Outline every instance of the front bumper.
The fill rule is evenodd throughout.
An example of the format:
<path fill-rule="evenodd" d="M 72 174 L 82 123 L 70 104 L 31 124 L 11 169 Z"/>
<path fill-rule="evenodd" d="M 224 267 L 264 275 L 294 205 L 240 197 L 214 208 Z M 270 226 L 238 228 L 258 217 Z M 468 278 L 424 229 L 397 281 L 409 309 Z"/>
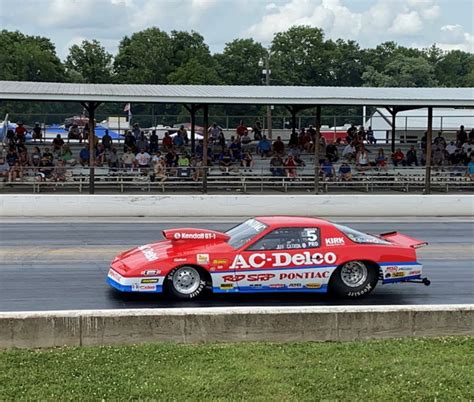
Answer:
<path fill-rule="evenodd" d="M 163 284 L 164 276 L 154 276 L 132 277 L 125 277 L 120 274 L 116 271 L 110 267 L 107 277 L 107 283 L 115 289 L 122 292 L 130 292 L 153 293 L 163 293 Z"/>

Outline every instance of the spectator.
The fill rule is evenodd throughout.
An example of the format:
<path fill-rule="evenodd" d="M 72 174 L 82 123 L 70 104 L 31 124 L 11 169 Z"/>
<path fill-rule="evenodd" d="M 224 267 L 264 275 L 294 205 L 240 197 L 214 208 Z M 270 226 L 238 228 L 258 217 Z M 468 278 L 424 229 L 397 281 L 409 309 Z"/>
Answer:
<path fill-rule="evenodd" d="M 54 169 L 54 166 L 52 162 L 53 161 L 48 158 L 44 157 L 41 160 L 39 170 L 38 168 L 38 173 L 44 181 L 45 180 L 50 179 Z"/>
<path fill-rule="evenodd" d="M 103 166 L 106 161 L 106 151 L 102 144 L 101 144 L 97 147 L 96 151 L 96 155 L 95 162 L 96 166 Z"/>
<path fill-rule="evenodd" d="M 7 135 L 6 135 L 8 142 L 9 145 L 14 145 L 16 140 L 15 135 L 15 131 L 11 129 L 7 129 Z"/>
<path fill-rule="evenodd" d="M 289 155 L 284 164 L 285 169 L 287 177 L 293 179 L 297 177 L 297 165 L 292 155 Z"/>
<path fill-rule="evenodd" d="M 345 162 L 343 162 L 339 168 L 338 172 L 341 181 L 351 181 L 352 179 L 352 175 L 351 168 L 349 164 Z"/>
<path fill-rule="evenodd" d="M 19 161 L 15 161 L 14 165 L 10 167 L 9 173 L 8 176 L 8 180 L 9 182 L 18 181 L 16 180 L 22 181 L 23 177 L 23 169 Z"/>
<path fill-rule="evenodd" d="M 299 137 L 297 133 L 292 131 L 290 135 L 289 142 L 288 141 L 288 146 L 291 148 L 295 148 L 299 146 Z"/>
<path fill-rule="evenodd" d="M 152 130 L 152 132 L 149 139 L 149 149 L 150 153 L 154 153 L 158 152 L 159 148 L 158 141 L 159 143 L 159 139 L 156 133 L 156 130 Z"/>
<path fill-rule="evenodd" d="M 232 155 L 229 149 L 225 148 L 223 152 L 221 154 L 219 158 L 219 162 L 220 168 L 224 175 L 229 175 L 230 170 L 232 165 Z"/>
<path fill-rule="evenodd" d="M 292 155 L 294 159 L 297 164 L 297 166 L 305 166 L 305 162 L 301 159 L 299 149 L 297 148 L 293 148 L 289 150 L 288 155 Z"/>
<path fill-rule="evenodd" d="M 104 149 L 109 151 L 112 149 L 113 143 L 112 137 L 109 134 L 109 132 L 107 128 L 102 138 L 102 144 L 104 148 Z"/>
<path fill-rule="evenodd" d="M 334 143 L 331 143 L 326 146 L 326 155 L 327 159 L 331 162 L 337 162 L 339 159 L 339 155 L 337 147 Z"/>
<path fill-rule="evenodd" d="M 381 147 L 378 151 L 378 152 L 377 156 L 375 160 L 376 166 L 385 170 L 387 170 L 387 159 L 384 153 L 384 149 L 382 148 Z"/>
<path fill-rule="evenodd" d="M 87 165 L 89 165 L 90 157 L 90 153 L 89 148 L 87 144 L 85 144 L 83 148 L 81 150 L 79 155 L 80 163 L 83 167 Z"/>
<path fill-rule="evenodd" d="M 132 134 L 137 141 L 141 133 L 141 131 L 140 127 L 138 123 L 134 123 L 132 129 Z"/>
<path fill-rule="evenodd" d="M 42 132 L 41 127 L 39 122 L 36 122 L 34 127 L 32 131 L 32 137 L 34 141 L 34 143 L 38 139 L 41 144 L 43 141 L 42 136 Z"/>
<path fill-rule="evenodd" d="M 468 140 L 473 141 L 474 141 L 474 128 L 472 128 L 469 134 L 468 139 Z"/>
<path fill-rule="evenodd" d="M 361 144 L 359 150 L 356 154 L 356 166 L 359 171 L 365 171 L 370 169 L 370 166 L 368 153 L 363 144 Z"/>
<path fill-rule="evenodd" d="M 348 143 L 345 147 L 342 153 L 342 157 L 346 159 L 347 161 L 351 161 L 355 159 L 356 153 L 355 148 L 353 143 Z"/>
<path fill-rule="evenodd" d="M 53 153 L 51 153 L 49 148 L 47 147 L 46 146 L 44 153 L 43 152 L 42 158 L 46 158 L 50 160 L 51 163 L 53 163 L 54 157 Z"/>
<path fill-rule="evenodd" d="M 270 170 L 273 176 L 284 176 L 285 172 L 284 171 L 284 162 L 280 154 L 275 154 L 270 161 Z"/>
<path fill-rule="evenodd" d="M 68 132 L 68 143 L 71 139 L 78 140 L 79 140 L 79 143 L 82 143 L 82 136 L 77 124 L 72 124 Z"/>
<path fill-rule="evenodd" d="M 181 177 L 189 177 L 190 171 L 189 167 L 190 165 L 190 161 L 188 156 L 187 153 L 183 153 L 178 156 L 177 164 L 178 166 L 178 176 Z"/>
<path fill-rule="evenodd" d="M 323 163 L 320 166 L 320 172 L 323 176 L 324 179 L 331 179 L 333 178 L 335 174 L 335 170 L 333 165 L 331 161 L 329 159 L 325 159 Z"/>
<path fill-rule="evenodd" d="M 4 181 L 8 180 L 9 175 L 10 167 L 6 161 L 5 158 L 1 157 L 0 158 L 0 179 L 1 177 L 3 182 Z"/>
<path fill-rule="evenodd" d="M 263 135 L 262 139 L 259 142 L 257 146 L 257 152 L 260 156 L 264 158 L 267 156 L 269 156 L 271 149 L 271 142 L 267 139 L 266 135 Z"/>
<path fill-rule="evenodd" d="M 139 150 L 144 149 L 146 152 L 149 148 L 148 140 L 143 132 L 141 132 L 138 137 L 137 141 L 136 142 L 136 148 Z"/>
<path fill-rule="evenodd" d="M 177 148 L 177 149 L 181 149 L 185 144 L 184 139 L 179 131 L 174 135 L 173 140 L 173 146 Z"/>
<path fill-rule="evenodd" d="M 111 150 L 110 155 L 109 153 L 108 163 L 109 169 L 110 167 L 112 171 L 116 171 L 118 169 L 119 165 L 119 158 L 117 153 L 117 149 L 113 147 Z"/>
<path fill-rule="evenodd" d="M 468 137 L 467 133 L 465 130 L 464 125 L 461 125 L 459 130 L 458 130 L 456 135 L 457 145 L 458 147 L 462 147 L 462 146 L 466 141 L 467 143 Z"/>
<path fill-rule="evenodd" d="M 454 142 L 455 141 L 451 141 L 446 147 L 446 152 L 447 152 L 449 156 L 453 155 L 456 150 L 458 148 Z"/>
<path fill-rule="evenodd" d="M 90 132 L 88 123 L 86 123 L 82 130 L 82 135 L 80 137 L 80 142 L 79 140 L 80 144 L 82 141 L 81 139 L 85 140 L 83 141 L 88 141 L 89 139 L 89 132 Z"/>
<path fill-rule="evenodd" d="M 56 181 L 66 181 L 66 176 L 67 170 L 64 161 L 60 160 L 59 160 L 53 171 L 53 180 Z"/>
<path fill-rule="evenodd" d="M 169 172 L 175 172 L 175 168 L 177 167 L 177 156 L 176 152 L 172 149 L 173 150 L 168 151 L 166 155 L 165 154 L 166 167 L 170 169 Z"/>
<path fill-rule="evenodd" d="M 220 130 L 217 138 L 217 142 L 213 142 L 218 144 L 219 147 L 220 145 L 221 151 L 225 148 L 226 144 L 226 141 L 224 133 L 222 130 Z"/>
<path fill-rule="evenodd" d="M 445 159 L 445 151 L 442 145 L 437 145 L 433 150 L 432 156 L 433 164 L 433 165 L 437 166 L 441 166 L 444 165 Z"/>
<path fill-rule="evenodd" d="M 249 136 L 248 132 L 245 132 L 243 136 L 241 138 L 240 142 L 242 146 L 242 150 L 245 151 L 249 148 L 249 146 L 252 141 L 251 137 Z"/>
<path fill-rule="evenodd" d="M 407 152 L 406 157 L 406 165 L 409 166 L 414 166 L 412 165 L 418 166 L 418 161 L 417 152 L 413 144 Z"/>
<path fill-rule="evenodd" d="M 442 135 L 442 132 L 439 132 L 437 137 L 434 139 L 433 143 L 435 146 L 442 147 L 443 151 L 446 147 L 446 141 Z"/>
<path fill-rule="evenodd" d="M 40 165 L 41 157 L 41 152 L 40 150 L 36 145 L 33 149 L 33 150 L 30 157 L 32 166 L 37 167 Z"/>
<path fill-rule="evenodd" d="M 252 155 L 250 151 L 246 151 L 241 161 L 241 165 L 244 169 L 244 173 L 245 171 L 246 173 L 247 169 L 251 172 L 252 172 L 253 163 L 253 159 Z"/>
<path fill-rule="evenodd" d="M 191 165 L 193 169 L 193 173 L 192 177 L 193 181 L 198 181 L 202 178 L 203 174 L 203 163 L 201 158 L 197 157 L 193 157 L 191 163 Z"/>
<path fill-rule="evenodd" d="M 136 148 L 136 138 L 132 135 L 131 131 L 127 131 L 127 132 L 124 138 L 124 152 L 128 152 L 126 151 L 129 150 L 132 152 L 134 152 Z"/>
<path fill-rule="evenodd" d="M 405 166 L 406 162 L 405 161 L 405 157 L 403 153 L 399 147 L 392 155 L 392 161 L 394 166 L 397 167 L 400 163 L 400 165 Z"/>
<path fill-rule="evenodd" d="M 210 142 L 215 143 L 219 142 L 218 141 L 219 134 L 222 132 L 222 129 L 218 126 L 216 122 L 214 122 L 210 128 L 209 126 L 208 132 L 210 135 Z"/>
<path fill-rule="evenodd" d="M 195 155 L 202 159 L 203 155 L 203 140 L 199 140 L 197 145 L 196 146 L 195 151 Z M 225 145 L 225 143 L 223 147 L 224 149 Z"/>
<path fill-rule="evenodd" d="M 467 174 L 471 181 L 474 180 L 474 155 L 471 155 L 470 161 L 469 162 L 467 166 Z"/>
<path fill-rule="evenodd" d="M 148 172 L 147 168 L 148 169 L 151 158 L 150 154 L 143 148 L 141 148 L 139 153 L 136 154 L 135 159 L 135 165 L 143 172 Z"/>
<path fill-rule="evenodd" d="M 19 152 L 19 156 L 18 161 L 19 161 L 21 166 L 26 167 L 30 166 L 29 165 L 29 158 L 28 153 L 26 149 L 23 149 L 23 150 Z"/>
<path fill-rule="evenodd" d="M 166 131 L 162 140 L 162 147 L 164 151 L 170 151 L 173 147 L 173 139 L 170 135 L 168 131 Z"/>
<path fill-rule="evenodd" d="M 356 137 L 357 129 L 354 123 L 351 123 L 351 125 L 347 131 L 346 141 L 347 143 L 351 143 L 355 138 Z"/>
<path fill-rule="evenodd" d="M 11 146 L 8 151 L 6 155 L 6 161 L 10 167 L 12 166 L 18 161 L 19 157 L 17 152 L 13 146 Z"/>
<path fill-rule="evenodd" d="M 455 166 L 463 164 L 465 159 L 463 152 L 459 149 L 456 149 L 455 151 L 449 158 L 450 163 Z"/>
<path fill-rule="evenodd" d="M 273 152 L 279 154 L 283 155 L 285 146 L 279 135 L 276 140 L 273 144 Z"/>
<path fill-rule="evenodd" d="M 71 150 L 68 144 L 65 144 L 63 147 L 61 156 L 61 160 L 65 162 L 66 165 L 74 166 L 76 164 L 76 160 L 74 158 Z"/>
<path fill-rule="evenodd" d="M 26 135 L 27 131 L 22 122 L 18 122 L 17 125 L 17 127 L 15 129 L 15 133 L 16 141 L 21 144 L 22 143 L 24 143 L 26 139 Z"/>
<path fill-rule="evenodd" d="M 160 179 L 160 182 L 164 182 L 168 177 L 167 174 L 167 170 L 165 160 L 161 155 L 157 160 L 153 167 L 154 169 L 154 181 L 156 177 L 157 178 Z"/>
<path fill-rule="evenodd" d="M 463 144 L 462 149 L 463 153 L 466 155 L 467 159 L 466 163 L 470 160 L 472 151 L 474 148 L 474 140 L 471 139 Z"/>
<path fill-rule="evenodd" d="M 262 138 L 262 129 L 261 125 L 259 121 L 256 121 L 253 127 L 252 128 L 253 137 L 255 141 L 260 141 Z"/>
<path fill-rule="evenodd" d="M 135 158 L 135 156 L 131 150 L 132 149 L 127 149 L 127 151 L 122 155 L 121 160 L 124 168 L 127 169 L 131 169 L 133 166 Z"/>
<path fill-rule="evenodd" d="M 236 132 L 239 138 L 244 135 L 245 132 L 248 131 L 246 126 L 244 125 L 242 119 L 239 123 L 239 124 L 236 129 Z"/>
<path fill-rule="evenodd" d="M 235 137 L 232 137 L 233 139 L 230 144 L 229 147 L 229 151 L 231 152 L 232 158 L 234 161 L 238 161 L 240 162 L 242 158 L 242 148 L 241 144 L 240 139 L 239 137 L 234 138 Z M 245 133 L 242 137 L 246 135 Z"/>
<path fill-rule="evenodd" d="M 365 127 L 361 125 L 358 130 L 357 133 L 358 141 L 362 143 L 366 140 L 366 133 L 364 128 Z"/>
<path fill-rule="evenodd" d="M 53 148 L 53 152 L 55 152 L 59 154 L 61 153 L 63 145 L 64 145 L 64 140 L 62 139 L 60 134 L 57 134 L 57 135 L 53 140 L 52 144 Z"/>
<path fill-rule="evenodd" d="M 189 141 L 187 130 L 185 129 L 184 125 L 181 125 L 178 131 L 178 132 L 181 136 L 185 144 L 187 145 Z"/>
<path fill-rule="evenodd" d="M 366 130 L 367 142 L 370 144 L 374 144 L 374 146 L 377 142 L 377 140 L 374 135 L 374 131 L 373 131 L 371 126 L 369 126 L 367 132 Z"/>

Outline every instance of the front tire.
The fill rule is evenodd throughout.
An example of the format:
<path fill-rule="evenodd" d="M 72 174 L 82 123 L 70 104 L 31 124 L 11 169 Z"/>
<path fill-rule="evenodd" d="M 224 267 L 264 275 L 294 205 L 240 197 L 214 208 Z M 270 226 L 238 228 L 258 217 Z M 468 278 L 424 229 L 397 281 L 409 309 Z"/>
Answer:
<path fill-rule="evenodd" d="M 379 270 L 363 261 L 349 261 L 337 268 L 331 278 L 330 285 L 330 291 L 340 297 L 355 299 L 361 297 L 368 295 L 375 287 L 378 281 L 378 271 Z"/>
<path fill-rule="evenodd" d="M 168 281 L 168 288 L 170 292 L 175 298 L 182 299 L 192 299 L 197 297 L 202 294 L 206 286 L 206 282 L 201 273 L 196 267 L 190 266 L 181 266 L 183 267 L 178 267 L 171 271 L 167 277 Z"/>

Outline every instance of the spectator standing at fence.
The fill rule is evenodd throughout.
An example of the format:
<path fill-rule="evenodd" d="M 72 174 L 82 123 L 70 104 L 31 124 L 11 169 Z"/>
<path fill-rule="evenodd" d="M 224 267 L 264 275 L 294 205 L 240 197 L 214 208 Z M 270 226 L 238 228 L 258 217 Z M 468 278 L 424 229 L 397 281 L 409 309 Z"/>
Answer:
<path fill-rule="evenodd" d="M 392 155 L 392 162 L 395 167 L 401 165 L 405 166 L 405 156 L 399 147 Z"/>
<path fill-rule="evenodd" d="M 105 129 L 104 135 L 102 137 L 101 142 L 104 148 L 108 151 L 110 151 L 111 150 L 113 146 L 113 142 L 112 138 L 109 133 L 108 129 Z"/>
<path fill-rule="evenodd" d="M 345 162 L 343 162 L 340 166 L 338 171 L 339 175 L 341 181 L 351 181 L 352 179 L 352 175 L 351 168 L 349 164 Z"/>
<path fill-rule="evenodd" d="M 255 121 L 255 122 L 252 128 L 253 138 L 256 141 L 260 141 L 262 138 L 262 129 L 261 125 L 259 121 Z"/>
<path fill-rule="evenodd" d="M 156 135 L 156 130 L 152 130 L 149 140 L 149 149 L 150 153 L 155 154 L 159 149 L 159 144 L 158 146 L 159 140 L 157 133 Z"/>
<path fill-rule="evenodd" d="M 368 153 L 363 144 L 359 146 L 359 150 L 356 154 L 356 165 L 357 169 L 361 171 L 365 171 L 370 169 L 369 157 Z"/>
<path fill-rule="evenodd" d="M 137 141 L 141 133 L 141 131 L 140 127 L 138 123 L 134 123 L 132 127 L 132 134 Z"/>
<path fill-rule="evenodd" d="M 263 135 L 262 139 L 259 142 L 257 146 L 257 151 L 261 157 L 265 158 L 265 157 L 269 156 L 271 149 L 271 142 L 267 139 L 266 135 Z"/>
<path fill-rule="evenodd" d="M 244 125 L 242 119 L 239 123 L 239 124 L 236 129 L 236 134 L 237 134 L 239 138 L 244 135 L 245 132 L 248 131 L 247 127 Z"/>
<path fill-rule="evenodd" d="M 22 122 L 18 122 L 17 125 L 17 127 L 15 129 L 15 135 L 17 143 L 24 143 L 26 139 L 26 137 L 27 131 Z"/>
<path fill-rule="evenodd" d="M 62 148 L 64 144 L 64 140 L 62 139 L 60 134 L 56 134 L 58 135 L 53 139 L 52 144 L 53 149 L 53 153 L 57 153 L 59 155 L 61 154 Z"/>
<path fill-rule="evenodd" d="M 270 172 L 271 172 L 273 176 L 284 176 L 284 162 L 280 154 L 275 154 L 270 161 Z"/>
<path fill-rule="evenodd" d="M 387 170 L 387 159 L 385 155 L 383 147 L 378 150 L 378 152 L 377 156 L 375 160 L 376 166 L 382 169 Z"/>
<path fill-rule="evenodd" d="M 357 129 L 354 123 L 351 123 L 351 125 L 348 129 L 347 132 L 346 141 L 347 143 L 351 143 L 355 138 L 356 137 Z"/>
<path fill-rule="evenodd" d="M 374 131 L 373 131 L 371 126 L 369 126 L 366 132 L 366 134 L 367 142 L 372 145 L 373 143 L 374 145 L 378 142 L 377 141 L 374 135 Z"/>
<path fill-rule="evenodd" d="M 468 136 L 466 131 L 464 125 L 461 125 L 459 130 L 458 130 L 456 134 L 457 146 L 460 147 L 466 142 L 467 142 Z"/>
<path fill-rule="evenodd" d="M 80 160 L 80 164 L 84 167 L 84 166 L 89 165 L 90 155 L 89 147 L 86 143 L 83 148 L 81 150 L 79 156 Z"/>
<path fill-rule="evenodd" d="M 43 139 L 41 127 L 39 122 L 36 122 L 34 127 L 32 131 L 32 137 L 34 141 L 34 143 L 38 139 L 41 144 L 43 141 Z"/>
<path fill-rule="evenodd" d="M 337 162 L 339 159 L 339 154 L 337 146 L 333 143 L 331 143 L 326 146 L 326 156 L 329 161 L 333 162 Z"/>
<path fill-rule="evenodd" d="M 409 166 L 414 166 L 412 165 L 418 166 L 418 161 L 417 152 L 414 145 L 413 147 L 413 144 L 407 152 L 406 157 L 406 165 Z"/>
<path fill-rule="evenodd" d="M 273 144 L 272 148 L 274 153 L 280 154 L 282 155 L 284 154 L 285 146 L 279 135 L 276 140 Z"/>

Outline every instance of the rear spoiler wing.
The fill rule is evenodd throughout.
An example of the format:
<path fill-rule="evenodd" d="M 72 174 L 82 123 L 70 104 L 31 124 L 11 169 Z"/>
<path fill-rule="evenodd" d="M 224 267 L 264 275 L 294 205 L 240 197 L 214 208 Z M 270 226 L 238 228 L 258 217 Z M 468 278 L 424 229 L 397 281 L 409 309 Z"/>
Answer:
<path fill-rule="evenodd" d="M 389 232 L 381 234 L 380 233 L 380 237 L 392 243 L 413 248 L 416 249 L 428 245 L 428 242 L 416 239 L 399 233 L 395 231 L 393 232 Z"/>

